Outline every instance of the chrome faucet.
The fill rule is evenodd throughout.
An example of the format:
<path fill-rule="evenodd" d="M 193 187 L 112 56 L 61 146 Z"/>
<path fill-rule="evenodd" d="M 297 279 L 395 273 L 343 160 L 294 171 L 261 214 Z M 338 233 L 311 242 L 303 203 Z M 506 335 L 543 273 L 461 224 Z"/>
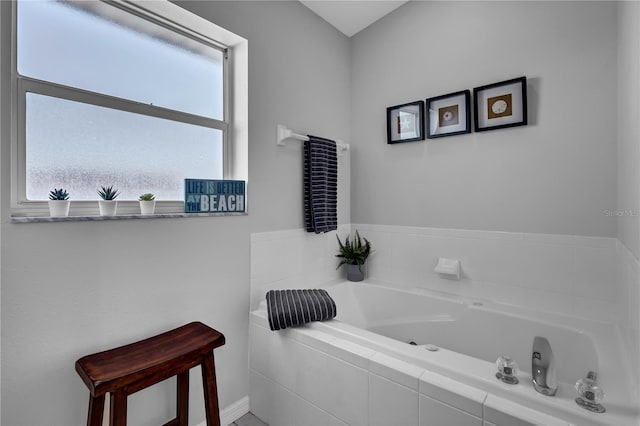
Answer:
<path fill-rule="evenodd" d="M 553 353 L 547 338 L 536 336 L 534 339 L 532 351 L 532 381 L 535 390 L 543 395 L 554 396 L 557 391 L 557 385 L 555 363 Z"/>

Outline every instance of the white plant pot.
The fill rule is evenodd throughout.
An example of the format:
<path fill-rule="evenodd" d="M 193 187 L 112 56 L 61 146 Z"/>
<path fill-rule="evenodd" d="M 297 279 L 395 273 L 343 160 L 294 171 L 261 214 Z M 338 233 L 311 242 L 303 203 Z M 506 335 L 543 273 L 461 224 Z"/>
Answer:
<path fill-rule="evenodd" d="M 49 209 L 51 217 L 67 217 L 69 213 L 70 204 L 70 200 L 48 200 Z"/>
<path fill-rule="evenodd" d="M 117 206 L 117 201 L 115 200 L 99 200 L 99 204 L 100 216 L 113 216 L 116 214 Z"/>
<path fill-rule="evenodd" d="M 154 214 L 156 201 L 155 200 L 147 201 L 141 201 L 143 200 L 139 201 L 140 205 L 140 211 L 142 215 L 150 215 Z"/>

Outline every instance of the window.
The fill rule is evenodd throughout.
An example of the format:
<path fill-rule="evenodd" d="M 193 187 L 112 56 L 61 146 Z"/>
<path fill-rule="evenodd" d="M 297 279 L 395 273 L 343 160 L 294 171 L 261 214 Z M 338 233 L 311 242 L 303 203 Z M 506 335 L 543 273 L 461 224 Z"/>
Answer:
<path fill-rule="evenodd" d="M 246 151 L 230 132 L 236 128 L 231 119 L 245 108 L 246 100 L 235 100 L 230 78 L 243 80 L 247 72 L 231 66 L 235 47 L 246 55 L 246 41 L 168 2 L 122 2 L 18 0 L 15 15 L 15 46 L 16 127 L 13 214 L 25 214 L 45 210 L 49 191 L 55 187 L 68 189 L 78 213 L 82 211 L 82 200 L 97 200 L 96 189 L 102 185 L 113 185 L 121 190 L 120 200 L 136 200 L 140 194 L 151 192 L 172 211 L 182 211 L 185 178 L 244 179 L 242 163 L 247 161 L 233 157 Z"/>

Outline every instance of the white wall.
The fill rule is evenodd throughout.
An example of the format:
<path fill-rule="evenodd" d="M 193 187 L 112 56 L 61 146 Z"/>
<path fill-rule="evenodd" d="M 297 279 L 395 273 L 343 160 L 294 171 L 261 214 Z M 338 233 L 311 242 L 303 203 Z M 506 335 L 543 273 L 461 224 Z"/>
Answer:
<path fill-rule="evenodd" d="M 360 223 L 616 237 L 616 220 L 603 214 L 604 209 L 616 209 L 616 4 L 612 2 L 421 2 L 409 2 L 354 37 L 352 43 L 352 143 L 354 147 L 352 157 L 352 222 Z M 529 126 L 394 145 L 386 145 L 386 107 L 492 83 L 524 75 L 528 78 Z"/>
<path fill-rule="evenodd" d="M 74 363 L 80 356 L 142 338 L 196 319 L 223 331 L 228 343 L 215 351 L 222 409 L 248 395 L 248 336 L 250 231 L 298 228 L 302 227 L 301 149 L 296 145 L 278 149 L 275 144 L 275 125 L 280 122 L 298 130 L 349 140 L 349 79 L 348 40 L 297 2 L 194 2 L 181 5 L 249 40 L 249 216 L 240 217 L 26 224 L 9 224 L 9 97 L 2 96 L 0 106 L 1 202 L 2 358 L 2 425 L 80 425 L 86 422 L 88 392 L 74 370 Z M 130 424 L 160 424 L 169 419 L 175 407 L 174 380 L 130 397 Z M 5 12 L 7 3 L 3 1 L 0 80 L 3 96 L 8 84 L 9 17 Z M 191 382 L 191 425 L 204 420 L 200 372 L 194 369 Z M 348 178 L 340 196 L 340 221 L 349 217 Z"/>
<path fill-rule="evenodd" d="M 620 3 L 618 13 L 618 164 L 618 237 L 631 251 L 636 259 L 640 258 L 640 119 L 640 110 L 638 94 L 640 90 L 640 3 L 636 1 L 625 1 Z"/>
<path fill-rule="evenodd" d="M 287 147 L 275 147 L 276 124 L 284 124 L 296 132 L 350 141 L 350 85 L 349 40 L 298 2 L 280 1 L 268 2 L 260 1 L 202 2 L 204 1 L 179 2 L 183 7 L 200 15 L 249 40 L 249 80 L 250 94 L 249 117 L 250 146 L 249 167 L 251 179 L 250 194 L 251 227 L 254 232 L 303 227 L 302 206 L 302 143 L 292 140 Z M 340 223 L 348 223 L 350 218 L 350 200 L 348 194 L 350 185 L 348 155 L 339 159 L 338 218 Z"/>
<path fill-rule="evenodd" d="M 631 367 L 636 380 L 640 383 L 640 236 L 640 119 L 640 108 L 638 97 L 640 90 L 640 2 L 624 1 L 618 5 L 618 178 L 618 227 L 617 268 L 619 272 L 619 282 L 627 301 L 627 326 L 624 330 L 633 362 Z"/>

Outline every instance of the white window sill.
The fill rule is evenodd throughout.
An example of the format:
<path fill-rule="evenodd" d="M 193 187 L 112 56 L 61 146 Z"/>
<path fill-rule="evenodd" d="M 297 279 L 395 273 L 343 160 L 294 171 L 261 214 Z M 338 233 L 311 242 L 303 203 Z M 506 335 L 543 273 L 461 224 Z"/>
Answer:
<path fill-rule="evenodd" d="M 144 219 L 167 219 L 178 218 L 201 217 L 237 216 L 243 216 L 248 214 L 245 212 L 227 212 L 225 213 L 160 213 L 151 215 L 131 214 L 124 214 L 112 216 L 101 216 L 97 215 L 77 216 L 57 217 L 41 216 L 37 217 L 21 216 L 13 216 L 10 222 L 16 224 L 29 223 L 60 222 L 95 221 L 121 220 Z"/>

